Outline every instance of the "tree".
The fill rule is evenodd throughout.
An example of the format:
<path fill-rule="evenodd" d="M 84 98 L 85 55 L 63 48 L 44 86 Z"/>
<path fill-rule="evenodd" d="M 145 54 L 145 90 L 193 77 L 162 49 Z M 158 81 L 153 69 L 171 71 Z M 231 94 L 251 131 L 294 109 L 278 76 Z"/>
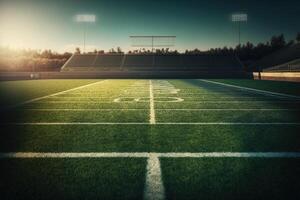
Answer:
<path fill-rule="evenodd" d="M 75 52 L 75 54 L 81 54 L 81 51 L 79 47 L 76 47 Z"/>
<path fill-rule="evenodd" d="M 273 36 L 271 39 L 271 46 L 273 50 L 277 50 L 285 46 L 286 44 L 286 42 L 283 34 L 282 34 L 278 36 Z"/>
<path fill-rule="evenodd" d="M 287 44 L 287 46 L 291 46 L 294 45 L 294 40 L 290 40 Z"/>
<path fill-rule="evenodd" d="M 121 48 L 119 47 L 117 47 L 117 53 L 119 54 L 123 53 Z"/>
<path fill-rule="evenodd" d="M 298 32 L 296 38 L 297 43 L 300 43 L 300 32 Z"/>
<path fill-rule="evenodd" d="M 109 51 L 109 53 L 114 54 L 117 52 L 113 49 L 115 48 L 111 48 Z"/>

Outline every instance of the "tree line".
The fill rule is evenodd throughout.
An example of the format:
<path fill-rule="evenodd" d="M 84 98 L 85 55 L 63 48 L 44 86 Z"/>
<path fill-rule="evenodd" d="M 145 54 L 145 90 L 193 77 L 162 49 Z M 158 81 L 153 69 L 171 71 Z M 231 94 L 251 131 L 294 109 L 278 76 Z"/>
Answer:
<path fill-rule="evenodd" d="M 8 48 L 0 47 L 0 71 L 30 71 L 34 70 L 41 71 L 48 71 L 59 70 L 62 65 L 71 57 L 72 53 L 67 52 L 63 53 L 59 53 L 48 50 L 13 50 Z M 236 54 L 246 66 L 272 53 L 281 49 L 295 44 L 296 43 L 300 43 L 300 31 L 294 39 L 287 42 L 283 34 L 271 37 L 271 38 L 268 42 L 255 44 L 248 42 L 242 45 L 238 45 L 235 47 L 212 48 L 207 51 L 202 51 L 198 49 L 186 50 L 183 54 L 191 55 L 206 54 L 220 54 L 224 55 L 229 54 Z M 128 54 L 145 54 L 168 55 L 176 55 L 181 54 L 176 50 L 172 50 L 168 48 L 157 49 L 151 50 L 143 48 L 126 52 Z M 115 49 L 113 48 L 106 52 L 103 50 L 99 50 L 95 49 L 94 51 L 85 53 L 86 54 L 126 54 L 119 46 Z M 75 54 L 83 54 L 78 46 L 75 50 Z"/>

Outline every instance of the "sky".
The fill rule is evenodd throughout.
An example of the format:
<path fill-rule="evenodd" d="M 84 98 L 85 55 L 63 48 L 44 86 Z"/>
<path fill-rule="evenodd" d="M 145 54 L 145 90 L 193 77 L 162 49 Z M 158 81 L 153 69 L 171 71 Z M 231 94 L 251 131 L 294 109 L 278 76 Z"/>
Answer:
<path fill-rule="evenodd" d="M 241 39 L 242 43 L 249 41 L 253 43 L 266 42 L 272 35 L 284 34 L 288 40 L 295 38 L 297 32 L 300 32 L 300 0 L 262 0 L 258 1 L 250 0 L 153 0 L 27 0 L 0 0 L 0 45 L 5 47 L 29 49 L 51 49 L 58 52 L 68 51 L 73 52 L 76 47 L 83 48 L 84 29 L 86 32 L 86 50 L 101 49 L 106 50 L 120 46 L 124 50 L 132 49 L 129 35 L 172 35 L 176 36 L 175 48 L 181 51 L 197 48 L 201 50 L 218 47 L 229 46 L 236 46 L 238 42 L 238 24 L 231 22 L 230 17 L 232 13 L 241 12 L 248 14 L 248 22 L 241 25 Z M 96 23 L 78 23 L 73 18 L 78 14 L 96 14 Z"/>

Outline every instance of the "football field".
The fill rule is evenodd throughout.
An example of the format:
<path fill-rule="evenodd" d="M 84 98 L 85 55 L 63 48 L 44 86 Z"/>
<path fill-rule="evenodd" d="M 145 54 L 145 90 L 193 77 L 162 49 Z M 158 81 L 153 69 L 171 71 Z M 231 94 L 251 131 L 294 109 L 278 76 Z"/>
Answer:
<path fill-rule="evenodd" d="M 188 199 L 300 199 L 300 85 L 295 84 L 248 80 L 215 80 L 193 79 L 182 80 L 160 79 L 126 79 L 118 80 L 38 80 L 1 82 L 2 88 L 15 91 L 15 98 L 10 98 L 2 94 L 0 149 L 0 199 Z M 26 92 L 20 94 L 19 88 L 27 88 Z"/>

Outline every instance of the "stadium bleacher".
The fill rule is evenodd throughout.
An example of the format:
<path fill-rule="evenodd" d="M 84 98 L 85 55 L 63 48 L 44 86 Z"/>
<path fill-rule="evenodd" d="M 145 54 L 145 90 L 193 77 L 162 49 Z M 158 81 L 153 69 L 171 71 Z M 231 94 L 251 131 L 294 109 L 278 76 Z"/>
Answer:
<path fill-rule="evenodd" d="M 67 62 L 66 64 L 69 66 L 76 67 L 88 67 L 93 66 L 93 62 L 94 64 L 96 57 L 97 59 L 97 55 L 92 54 L 88 54 L 83 56 L 82 55 L 74 54 Z"/>
<path fill-rule="evenodd" d="M 162 73 L 167 74 L 168 72 L 179 75 L 185 73 L 197 75 L 206 74 L 222 74 L 225 76 L 240 76 L 244 73 L 243 66 L 236 56 L 232 55 L 219 55 L 211 54 L 189 55 L 184 54 L 172 55 L 165 55 L 147 54 L 143 55 L 125 54 L 81 54 L 72 56 L 68 62 L 63 66 L 62 71 L 75 72 L 103 72 L 101 73 L 110 72 L 132 72 L 134 73 L 143 72 L 144 74 L 148 72 L 154 75 L 157 73 Z"/>
<path fill-rule="evenodd" d="M 296 59 L 296 60 L 291 61 L 280 65 L 274 66 L 263 70 L 266 72 L 270 72 L 274 71 L 279 72 L 299 72 L 300 70 L 300 59 Z"/>
<path fill-rule="evenodd" d="M 289 46 L 281 49 L 281 50 L 275 52 L 250 65 L 250 68 L 254 68 L 260 71 L 272 71 L 272 69 L 282 69 L 283 71 L 287 71 L 288 69 L 288 64 L 297 60 L 300 59 L 300 44 L 296 44 Z"/>

